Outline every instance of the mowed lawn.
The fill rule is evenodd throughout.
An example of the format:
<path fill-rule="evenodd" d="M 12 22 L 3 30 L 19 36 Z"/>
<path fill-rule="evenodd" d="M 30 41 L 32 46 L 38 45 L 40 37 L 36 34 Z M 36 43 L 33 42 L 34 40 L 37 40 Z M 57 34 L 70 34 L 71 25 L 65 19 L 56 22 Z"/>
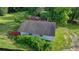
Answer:
<path fill-rule="evenodd" d="M 7 14 L 4 16 L 0 16 L 0 48 L 9 48 L 12 49 L 10 48 L 15 49 L 30 50 L 33 50 L 27 45 L 25 46 L 14 43 L 12 40 L 7 37 L 8 32 L 10 31 L 14 31 L 15 29 L 18 25 L 15 21 L 15 17 L 19 17 L 17 18 L 21 17 L 22 17 L 22 16 L 24 13 L 25 12 L 19 13 L 20 12 L 12 14 Z"/>

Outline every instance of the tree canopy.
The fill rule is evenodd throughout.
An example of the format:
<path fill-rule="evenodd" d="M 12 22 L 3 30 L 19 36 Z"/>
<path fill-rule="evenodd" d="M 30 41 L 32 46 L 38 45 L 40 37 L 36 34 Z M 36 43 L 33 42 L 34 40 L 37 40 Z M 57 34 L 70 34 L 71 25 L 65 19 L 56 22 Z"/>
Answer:
<path fill-rule="evenodd" d="M 74 8 L 70 7 L 0 7 L 0 16 L 2 16 L 6 14 L 7 13 L 13 13 L 18 12 L 27 11 L 29 15 L 38 16 L 39 16 L 47 20 L 48 21 L 54 21 L 58 23 L 64 23 L 68 21 L 68 20 L 73 21 L 75 19 L 79 19 L 79 15 L 78 17 L 79 13 L 79 8 L 77 7 L 72 7 Z"/>

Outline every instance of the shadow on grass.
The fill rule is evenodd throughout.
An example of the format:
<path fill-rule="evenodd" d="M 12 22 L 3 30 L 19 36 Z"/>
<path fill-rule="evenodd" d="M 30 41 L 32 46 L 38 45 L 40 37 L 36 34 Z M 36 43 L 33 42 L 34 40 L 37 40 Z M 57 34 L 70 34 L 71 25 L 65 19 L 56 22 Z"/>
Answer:
<path fill-rule="evenodd" d="M 19 49 L 14 49 L 4 48 L 0 48 L 0 51 L 24 51 Z"/>

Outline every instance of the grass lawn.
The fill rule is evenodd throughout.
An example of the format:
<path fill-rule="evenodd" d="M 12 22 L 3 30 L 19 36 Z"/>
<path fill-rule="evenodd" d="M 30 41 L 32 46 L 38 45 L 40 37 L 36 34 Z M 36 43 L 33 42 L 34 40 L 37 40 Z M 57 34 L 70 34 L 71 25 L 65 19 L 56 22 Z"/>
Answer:
<path fill-rule="evenodd" d="M 75 34 L 79 35 L 79 25 L 68 24 L 66 27 L 67 28 L 71 30 L 71 31 L 77 33 Z"/>
<path fill-rule="evenodd" d="M 18 49 L 14 44 L 13 46 L 13 41 L 12 43 L 9 39 L 0 39 L 0 48 L 7 48 Z"/>
<path fill-rule="evenodd" d="M 30 48 L 27 44 L 26 46 L 15 43 L 10 39 L 7 38 L 7 33 L 8 31 L 12 31 L 15 30 L 15 29 L 19 24 L 14 21 L 15 17 L 18 17 L 16 18 L 21 17 L 19 18 L 23 17 L 24 12 L 20 13 L 22 12 L 18 12 L 18 13 L 11 14 L 7 14 L 4 16 L 0 16 L 0 47 L 3 48 L 12 48 L 17 49 L 30 50 L 32 51 L 34 49 Z M 55 40 L 53 42 L 53 50 L 63 50 L 61 49 L 69 48 L 70 47 L 70 43 L 71 41 L 69 37 L 70 33 L 71 32 L 75 32 L 78 36 L 79 34 L 79 25 L 69 24 L 66 25 L 62 27 L 63 26 L 58 26 L 56 29 L 56 33 Z M 67 37 L 67 40 L 64 40 L 64 35 L 68 36 Z M 66 42 L 65 43 L 65 41 L 66 41 Z M 67 46 L 67 47 L 66 48 L 66 46 Z"/>
<path fill-rule="evenodd" d="M 14 21 L 15 17 L 24 17 L 23 16 L 24 12 L 20 13 L 19 12 L 17 13 L 11 14 L 7 14 L 4 16 L 0 16 L 0 48 L 11 48 L 16 49 L 29 50 L 34 50 L 32 49 L 27 45 L 26 46 L 26 47 L 22 45 L 17 44 L 12 41 L 10 40 L 12 39 L 7 38 L 7 35 L 8 31 L 12 31 L 16 29 L 15 28 L 19 25 Z M 18 15 L 19 15 L 20 16 L 18 16 Z"/>

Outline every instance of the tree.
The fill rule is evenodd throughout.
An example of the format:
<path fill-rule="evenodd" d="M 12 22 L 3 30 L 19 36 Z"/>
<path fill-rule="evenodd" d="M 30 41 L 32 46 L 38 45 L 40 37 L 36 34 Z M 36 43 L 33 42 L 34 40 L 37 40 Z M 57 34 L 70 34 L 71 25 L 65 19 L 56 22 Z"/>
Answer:
<path fill-rule="evenodd" d="M 38 13 L 36 11 L 37 7 L 27 7 L 27 10 L 30 15 L 36 15 Z"/>
<path fill-rule="evenodd" d="M 79 8 L 77 7 L 73 8 L 72 9 L 72 14 L 70 16 L 70 21 L 74 21 L 73 20 L 78 18 L 79 16 Z"/>
<path fill-rule="evenodd" d="M 64 8 L 58 7 L 60 8 L 56 7 L 52 7 L 54 8 L 49 8 L 46 10 L 50 13 L 49 14 L 50 21 L 56 21 L 58 23 L 65 23 L 65 20 L 66 22 L 69 18 L 69 14 L 71 14 L 71 8 Z"/>
<path fill-rule="evenodd" d="M 79 22 L 75 21 L 79 19 L 79 8 L 77 7 L 73 8 L 71 8 L 72 13 L 69 15 L 69 20 L 67 21 L 68 23 L 77 24 Z"/>
<path fill-rule="evenodd" d="M 8 13 L 8 7 L 0 7 L 0 16 L 3 16 Z"/>
<path fill-rule="evenodd" d="M 45 7 L 40 7 L 36 8 L 36 9 L 34 13 L 35 13 L 35 16 L 37 16 L 41 17 L 41 20 L 46 20 L 47 21 L 49 15 L 48 10 L 47 12 Z"/>
<path fill-rule="evenodd" d="M 23 7 L 9 7 L 8 9 L 8 13 L 14 13 L 20 11 L 25 11 L 27 9 Z"/>

